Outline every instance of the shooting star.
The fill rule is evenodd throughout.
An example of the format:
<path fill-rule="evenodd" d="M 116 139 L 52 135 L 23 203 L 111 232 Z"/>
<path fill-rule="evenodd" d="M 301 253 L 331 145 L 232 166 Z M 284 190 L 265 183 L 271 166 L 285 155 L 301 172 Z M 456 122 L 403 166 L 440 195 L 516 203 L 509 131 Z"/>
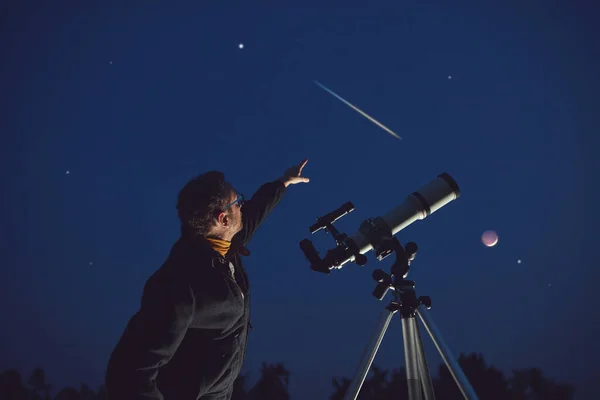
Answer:
<path fill-rule="evenodd" d="M 356 111 L 384 130 L 393 136 L 401 140 L 403 139 L 398 135 L 382 124 L 361 110 L 332 91 L 317 81 L 316 80 L 313 82 L 325 90 Z"/>

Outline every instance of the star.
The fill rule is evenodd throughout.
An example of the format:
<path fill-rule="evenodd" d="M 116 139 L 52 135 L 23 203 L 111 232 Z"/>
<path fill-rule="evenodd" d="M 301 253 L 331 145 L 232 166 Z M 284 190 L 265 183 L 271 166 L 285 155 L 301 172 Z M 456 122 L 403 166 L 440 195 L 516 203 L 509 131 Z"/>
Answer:
<path fill-rule="evenodd" d="M 66 170 L 65 174 L 68 175 L 70 174 L 70 170 Z"/>
<path fill-rule="evenodd" d="M 90 261 L 89 264 L 91 267 L 93 264 L 93 262 Z"/>
<path fill-rule="evenodd" d="M 518 264 L 521 264 L 522 262 L 521 258 L 520 260 L 519 258 L 517 261 Z"/>
<path fill-rule="evenodd" d="M 109 61 L 109 64 L 112 65 L 114 63 L 111 61 Z"/>
<path fill-rule="evenodd" d="M 244 48 L 244 44 L 242 43 L 241 43 L 238 45 L 239 49 L 243 49 Z"/>
<path fill-rule="evenodd" d="M 448 76 L 448 79 L 451 80 L 452 78 L 452 76 Z"/>

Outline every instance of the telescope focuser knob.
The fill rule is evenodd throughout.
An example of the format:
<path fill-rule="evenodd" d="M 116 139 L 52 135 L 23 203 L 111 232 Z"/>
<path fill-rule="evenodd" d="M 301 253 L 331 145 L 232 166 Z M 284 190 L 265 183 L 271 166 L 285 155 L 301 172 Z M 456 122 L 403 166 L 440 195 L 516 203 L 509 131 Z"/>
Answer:
<path fill-rule="evenodd" d="M 372 276 L 373 278 L 376 282 L 384 284 L 390 286 L 392 285 L 392 278 L 387 273 L 380 269 L 377 269 L 373 271 Z"/>
<path fill-rule="evenodd" d="M 407 261 L 413 261 L 418 251 L 418 247 L 416 243 L 412 242 L 409 242 L 405 245 L 404 249 L 406 257 L 407 257 Z"/>
<path fill-rule="evenodd" d="M 431 303 L 432 305 L 431 298 L 428 296 L 420 296 L 418 300 L 419 300 L 421 304 L 426 305 L 424 306 L 428 309 L 431 309 Z"/>
<path fill-rule="evenodd" d="M 364 266 L 367 262 L 367 257 L 364 255 L 359 253 L 354 256 L 355 258 L 354 263 L 355 263 L 360 266 Z"/>

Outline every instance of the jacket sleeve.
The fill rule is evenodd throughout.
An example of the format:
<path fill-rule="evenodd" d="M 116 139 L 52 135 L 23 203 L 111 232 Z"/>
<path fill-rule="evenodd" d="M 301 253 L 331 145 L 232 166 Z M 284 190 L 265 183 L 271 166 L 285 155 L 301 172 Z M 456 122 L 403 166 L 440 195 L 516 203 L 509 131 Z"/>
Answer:
<path fill-rule="evenodd" d="M 245 247 L 250 241 L 258 228 L 281 201 L 287 189 L 281 180 L 276 180 L 262 185 L 250 199 L 244 203 L 242 210 L 243 229 L 237 234 L 233 240 Z"/>
<path fill-rule="evenodd" d="M 159 284 L 154 280 L 148 282 L 145 288 L 140 309 L 131 319 L 120 341 L 111 358 L 106 378 L 106 386 L 110 397 L 116 399 L 126 398 L 140 400 L 162 400 L 163 396 L 157 387 L 156 382 L 159 368 L 169 362 L 182 341 L 192 320 L 195 307 L 194 293 L 189 285 L 180 283 Z"/>

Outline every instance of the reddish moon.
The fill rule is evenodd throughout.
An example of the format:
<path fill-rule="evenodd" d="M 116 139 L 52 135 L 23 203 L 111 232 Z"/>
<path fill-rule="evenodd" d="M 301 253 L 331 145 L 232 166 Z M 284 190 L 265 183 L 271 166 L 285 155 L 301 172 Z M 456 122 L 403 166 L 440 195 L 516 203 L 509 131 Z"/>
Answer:
<path fill-rule="evenodd" d="M 496 245 L 498 241 L 498 236 L 495 231 L 488 230 L 490 231 L 485 231 L 482 235 L 481 239 L 484 245 L 488 247 L 492 247 Z"/>

